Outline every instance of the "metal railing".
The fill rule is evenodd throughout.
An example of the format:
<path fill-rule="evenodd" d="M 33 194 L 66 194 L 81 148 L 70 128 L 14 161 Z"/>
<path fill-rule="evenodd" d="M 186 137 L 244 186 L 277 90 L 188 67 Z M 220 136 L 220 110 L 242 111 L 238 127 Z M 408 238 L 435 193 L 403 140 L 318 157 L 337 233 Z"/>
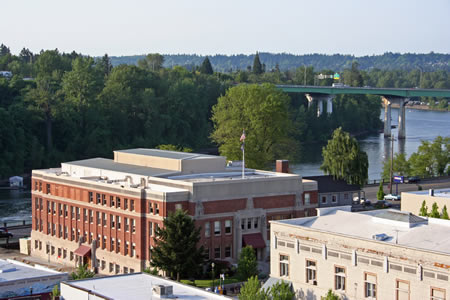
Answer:
<path fill-rule="evenodd" d="M 8 228 L 15 227 L 21 227 L 26 226 L 24 227 L 31 226 L 32 224 L 32 220 L 14 220 L 6 222 L 1 222 L 0 225 L 0 227 L 4 227 Z"/>

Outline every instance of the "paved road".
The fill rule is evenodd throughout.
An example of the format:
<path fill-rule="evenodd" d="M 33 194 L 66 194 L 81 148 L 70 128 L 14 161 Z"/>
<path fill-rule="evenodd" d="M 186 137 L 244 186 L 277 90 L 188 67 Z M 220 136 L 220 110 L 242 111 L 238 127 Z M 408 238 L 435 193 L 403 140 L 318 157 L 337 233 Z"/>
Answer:
<path fill-rule="evenodd" d="M 20 226 L 22 227 L 8 228 L 8 232 L 9 232 L 13 234 L 13 238 L 9 239 L 9 243 L 18 243 L 19 239 L 25 237 L 29 237 L 31 233 L 31 226 Z M 6 238 L 0 238 L 0 246 L 6 244 Z"/>
<path fill-rule="evenodd" d="M 423 181 L 416 184 L 398 184 L 398 189 L 399 195 L 401 192 L 412 191 L 417 191 L 419 184 L 423 190 L 434 189 L 450 188 L 450 178 L 442 178 L 436 179 Z M 373 203 L 377 201 L 378 186 L 370 186 L 364 188 L 366 198 L 370 200 Z M 384 191 L 387 195 L 389 193 L 388 184 L 384 184 Z M 393 186 L 393 193 L 395 193 L 395 183 Z"/>

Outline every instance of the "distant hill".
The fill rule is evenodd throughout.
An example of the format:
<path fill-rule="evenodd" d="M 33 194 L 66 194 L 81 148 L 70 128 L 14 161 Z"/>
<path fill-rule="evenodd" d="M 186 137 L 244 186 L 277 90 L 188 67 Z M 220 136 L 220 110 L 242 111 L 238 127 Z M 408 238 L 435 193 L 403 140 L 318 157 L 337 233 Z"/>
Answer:
<path fill-rule="evenodd" d="M 402 54 L 388 52 L 382 55 L 378 55 L 357 57 L 352 55 L 345 55 L 337 54 L 331 55 L 319 54 L 297 55 L 283 53 L 279 54 L 259 52 L 261 62 L 266 65 L 266 72 L 275 69 L 277 65 L 281 71 L 294 69 L 304 65 L 313 66 L 315 70 L 322 70 L 329 69 L 335 71 L 340 71 L 350 67 L 353 61 L 357 61 L 361 70 L 379 69 L 388 70 L 410 70 L 420 68 L 424 71 L 430 71 L 443 70 L 450 71 L 450 54 L 440 54 L 431 52 L 427 54 L 414 54 L 410 53 Z M 244 70 L 253 65 L 254 55 L 247 55 L 239 54 L 237 55 L 219 55 L 209 56 L 212 65 L 215 71 L 226 72 L 240 70 Z M 190 69 L 201 64 L 205 56 L 196 55 L 178 54 L 176 55 L 164 55 L 165 60 L 164 67 L 184 66 Z M 138 59 L 143 59 L 144 55 L 129 56 L 111 57 L 112 65 L 127 64 L 137 64 Z"/>

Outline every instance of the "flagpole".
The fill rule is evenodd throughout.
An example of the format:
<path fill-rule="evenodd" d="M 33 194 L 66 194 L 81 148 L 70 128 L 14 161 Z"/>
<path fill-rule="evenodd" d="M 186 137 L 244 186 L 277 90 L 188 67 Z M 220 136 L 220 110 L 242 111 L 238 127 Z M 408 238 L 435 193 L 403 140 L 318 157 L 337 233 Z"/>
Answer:
<path fill-rule="evenodd" d="M 242 179 L 246 178 L 245 177 L 245 141 L 242 146 L 243 147 L 242 150 L 243 157 L 242 168 Z"/>

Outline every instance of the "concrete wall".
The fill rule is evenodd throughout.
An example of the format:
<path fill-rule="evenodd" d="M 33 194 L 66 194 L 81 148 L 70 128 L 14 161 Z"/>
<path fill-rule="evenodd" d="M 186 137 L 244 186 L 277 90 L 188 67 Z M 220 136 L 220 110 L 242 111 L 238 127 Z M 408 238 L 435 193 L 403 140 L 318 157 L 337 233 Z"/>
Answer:
<path fill-rule="evenodd" d="M 391 245 L 381 242 L 358 239 L 330 233 L 315 231 L 307 228 L 271 222 L 271 276 L 291 281 L 297 294 L 297 299 L 319 299 L 327 293 L 328 289 L 334 290 L 335 282 L 334 266 L 344 267 L 346 271 L 346 291 L 334 291 L 342 296 L 342 299 L 364 299 L 364 279 L 365 273 L 370 273 L 376 276 L 377 292 L 378 299 L 395 299 L 396 280 L 403 280 L 409 282 L 410 294 L 409 299 L 430 299 L 431 287 L 444 289 L 448 298 L 450 294 L 450 256 L 397 245 Z M 306 259 L 317 262 L 317 286 L 306 282 Z M 287 255 L 289 259 L 289 276 L 280 278 L 280 255 Z"/>
<path fill-rule="evenodd" d="M 414 214 L 419 215 L 420 209 L 424 200 L 425 200 L 428 208 L 428 212 L 431 212 L 432 204 L 436 202 L 439 208 L 439 212 L 442 213 L 442 210 L 445 204 L 450 214 L 450 197 L 441 197 L 431 196 L 427 194 L 425 195 L 420 195 L 411 193 L 403 192 L 401 195 L 401 210 L 410 212 Z"/>

